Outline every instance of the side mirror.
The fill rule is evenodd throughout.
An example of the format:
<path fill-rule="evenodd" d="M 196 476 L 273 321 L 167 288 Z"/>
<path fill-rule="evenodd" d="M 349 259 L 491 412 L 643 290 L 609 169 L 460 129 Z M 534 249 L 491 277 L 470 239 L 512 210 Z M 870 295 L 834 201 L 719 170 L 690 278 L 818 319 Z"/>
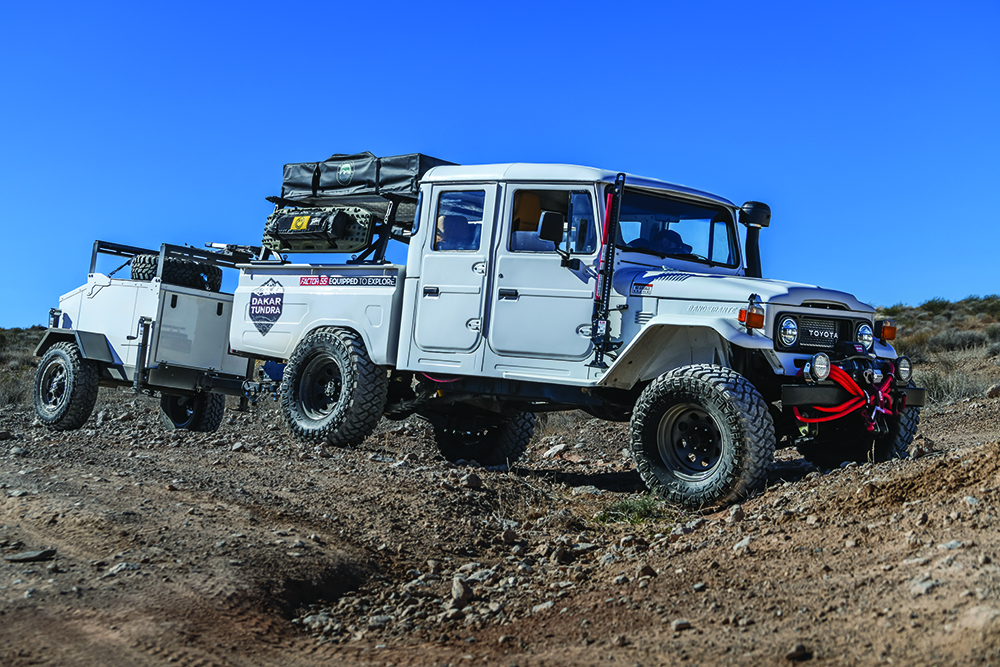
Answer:
<path fill-rule="evenodd" d="M 552 242 L 556 244 L 557 248 L 562 241 L 565 222 L 565 216 L 561 213 L 553 211 L 542 211 L 539 225 L 539 237 L 543 240 Z"/>
<path fill-rule="evenodd" d="M 747 226 L 762 227 L 768 227 L 770 222 L 771 214 L 770 207 L 765 203 L 753 201 L 748 201 L 740 208 L 739 215 L 739 222 Z"/>

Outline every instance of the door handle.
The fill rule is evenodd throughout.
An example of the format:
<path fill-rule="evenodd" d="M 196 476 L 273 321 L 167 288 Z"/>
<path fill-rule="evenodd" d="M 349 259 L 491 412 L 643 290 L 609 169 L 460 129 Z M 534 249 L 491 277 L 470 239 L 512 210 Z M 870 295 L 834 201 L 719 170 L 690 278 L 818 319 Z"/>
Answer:
<path fill-rule="evenodd" d="M 440 292 L 439 288 L 435 286 L 425 286 L 423 289 L 423 295 L 426 297 L 431 296 L 435 297 L 439 296 Z"/>
<path fill-rule="evenodd" d="M 501 288 L 499 291 L 499 299 L 511 299 L 515 300 L 518 298 L 519 294 L 517 289 L 513 289 Z"/>

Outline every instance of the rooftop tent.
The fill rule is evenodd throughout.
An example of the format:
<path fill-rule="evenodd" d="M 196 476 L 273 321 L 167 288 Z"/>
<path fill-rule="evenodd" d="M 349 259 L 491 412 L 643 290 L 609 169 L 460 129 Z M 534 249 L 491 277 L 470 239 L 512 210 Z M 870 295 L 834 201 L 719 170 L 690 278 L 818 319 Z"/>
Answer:
<path fill-rule="evenodd" d="M 284 168 L 281 197 L 292 201 L 371 196 L 413 199 L 417 197 L 419 180 L 427 170 L 435 166 L 455 164 L 421 154 L 412 154 L 379 158 L 368 152 L 351 155 L 336 154 L 322 162 L 286 164 Z"/>
<path fill-rule="evenodd" d="M 285 164 L 280 198 L 268 198 L 277 205 L 265 226 L 263 245 L 276 252 L 361 252 L 378 245 L 375 236 L 392 234 L 391 228 L 397 220 L 402 230 L 408 229 L 415 215 L 420 179 L 431 167 L 453 163 L 420 154 L 412 154 L 379 158 L 368 152 L 351 155 L 336 154 L 322 162 Z M 380 259 L 385 247 L 383 241 L 376 256 Z"/>

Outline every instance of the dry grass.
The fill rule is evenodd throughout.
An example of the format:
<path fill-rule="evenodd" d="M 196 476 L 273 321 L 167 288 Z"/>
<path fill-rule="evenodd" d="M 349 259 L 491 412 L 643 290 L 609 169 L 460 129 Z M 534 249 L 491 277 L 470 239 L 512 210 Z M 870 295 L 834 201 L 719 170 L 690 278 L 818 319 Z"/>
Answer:
<path fill-rule="evenodd" d="M 45 329 L 39 326 L 26 329 L 17 328 L 9 329 L 0 329 L 0 407 L 25 404 L 30 398 L 35 369 L 38 361 L 34 356 L 33 352 Z"/>

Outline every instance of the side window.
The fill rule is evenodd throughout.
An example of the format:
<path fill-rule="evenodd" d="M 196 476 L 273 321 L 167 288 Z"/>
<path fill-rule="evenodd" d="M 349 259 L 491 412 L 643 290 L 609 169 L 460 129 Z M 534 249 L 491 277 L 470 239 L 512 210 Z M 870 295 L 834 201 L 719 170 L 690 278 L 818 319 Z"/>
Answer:
<path fill-rule="evenodd" d="M 485 191 L 464 191 L 444 192 L 439 197 L 436 216 L 436 229 L 433 249 L 437 251 L 477 251 L 480 246 L 485 195 Z"/>
<path fill-rule="evenodd" d="M 735 244 L 730 238 L 730 227 L 725 221 L 717 220 L 712 222 L 711 254 L 710 259 L 714 262 L 730 265 L 735 264 L 735 259 L 733 256 L 733 251 Z"/>
<path fill-rule="evenodd" d="M 542 212 L 549 211 L 561 213 L 566 221 L 563 232 L 563 239 L 560 247 L 564 247 L 568 238 L 571 253 L 585 254 L 593 252 L 597 246 L 597 232 L 594 223 L 594 213 L 590 193 L 581 191 L 549 190 L 519 190 L 514 193 L 509 250 L 517 252 L 555 252 L 555 243 L 539 238 L 539 224 Z"/>

